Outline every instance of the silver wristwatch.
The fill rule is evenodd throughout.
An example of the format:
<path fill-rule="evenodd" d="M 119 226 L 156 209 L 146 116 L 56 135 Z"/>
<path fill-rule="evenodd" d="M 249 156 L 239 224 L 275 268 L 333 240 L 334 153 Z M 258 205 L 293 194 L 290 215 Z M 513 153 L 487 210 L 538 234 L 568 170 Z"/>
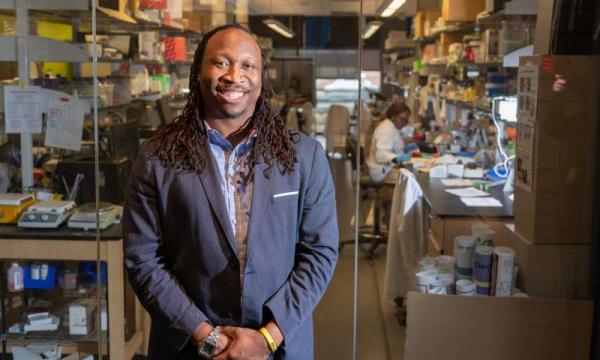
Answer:
<path fill-rule="evenodd" d="M 219 326 L 217 326 L 212 329 L 210 333 L 203 341 L 198 344 L 198 355 L 205 359 L 212 359 L 214 355 L 217 348 L 218 342 L 219 337 L 221 333 L 221 330 Z"/>

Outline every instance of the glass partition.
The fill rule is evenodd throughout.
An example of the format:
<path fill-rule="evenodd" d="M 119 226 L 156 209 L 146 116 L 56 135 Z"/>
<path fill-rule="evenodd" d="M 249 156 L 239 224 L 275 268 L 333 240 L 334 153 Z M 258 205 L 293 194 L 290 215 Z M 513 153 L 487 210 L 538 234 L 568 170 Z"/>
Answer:
<path fill-rule="evenodd" d="M 92 65 L 93 49 L 82 34 L 92 32 L 93 9 L 89 1 L 62 1 L 44 2 L 23 0 L 3 2 L 0 7 L 0 84 L 2 89 L 0 105 L 2 161 L 0 165 L 0 258 L 2 275 L 0 283 L 2 358 L 62 358 L 69 355 L 94 354 L 104 358 L 119 343 L 116 339 L 109 344 L 107 340 L 112 327 L 124 326 L 123 315 L 119 321 L 110 318 L 107 306 L 107 255 L 95 233 L 95 156 L 97 149 L 94 115 L 96 108 L 108 106 L 108 95 L 99 103 L 93 100 L 96 89 L 92 80 L 95 70 Z M 117 258 L 112 268 L 122 268 L 122 258 Z M 115 238 L 121 239 L 120 230 L 114 228 Z"/>

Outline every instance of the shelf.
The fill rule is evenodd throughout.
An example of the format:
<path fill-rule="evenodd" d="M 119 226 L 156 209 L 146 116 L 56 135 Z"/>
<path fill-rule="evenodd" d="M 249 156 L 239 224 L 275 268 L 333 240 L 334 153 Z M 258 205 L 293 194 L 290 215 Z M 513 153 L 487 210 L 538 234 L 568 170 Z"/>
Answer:
<path fill-rule="evenodd" d="M 506 13 L 504 9 L 499 11 L 477 19 L 477 24 L 492 25 L 499 25 L 503 21 L 512 21 L 519 22 L 524 21 L 528 22 L 533 21 L 537 19 L 537 14 L 520 14 Z"/>
<path fill-rule="evenodd" d="M 180 61 L 167 61 L 139 59 L 132 59 L 126 58 L 122 59 L 102 58 L 98 58 L 97 61 L 99 63 L 105 63 L 128 64 L 138 64 L 161 65 L 192 65 L 192 60 Z M 92 58 L 88 58 L 87 62 L 92 62 Z"/>
<path fill-rule="evenodd" d="M 125 102 L 127 103 L 114 104 L 109 106 L 105 106 L 98 108 L 99 113 L 101 111 L 103 111 L 114 110 L 130 106 L 133 103 L 131 102 Z"/>
<path fill-rule="evenodd" d="M 482 112 L 491 115 L 492 111 L 490 107 L 480 104 L 462 101 L 463 100 L 459 100 L 447 99 L 446 97 L 446 104 L 450 104 L 462 109 L 471 110 L 479 112 Z"/>
<path fill-rule="evenodd" d="M 30 62 L 45 61 L 68 62 L 86 62 L 88 59 L 87 51 L 75 45 L 63 41 L 55 40 L 43 37 L 28 35 L 28 53 Z M 2 36 L 0 39 L 0 61 L 18 61 L 17 50 L 17 36 Z"/>
<path fill-rule="evenodd" d="M 60 332 L 65 333 L 66 329 L 62 328 L 54 332 L 49 332 L 31 333 L 27 335 L 23 335 L 7 334 L 7 349 L 10 353 L 12 346 L 25 346 L 34 343 L 58 343 L 63 349 L 63 354 L 71 354 L 77 352 L 81 352 L 93 354 L 97 354 L 98 350 L 98 341 L 97 331 L 92 332 L 92 334 L 84 336 L 71 336 L 67 334 L 60 338 L 54 337 Z M 125 341 L 126 358 L 131 358 L 135 352 L 142 344 L 144 340 L 144 336 L 143 331 L 138 330 L 133 333 L 129 339 Z M 101 351 L 105 356 L 108 352 L 108 348 L 107 344 L 108 334 L 104 331 Z"/>
<path fill-rule="evenodd" d="M 465 23 L 459 23 L 451 25 L 448 25 L 443 28 L 432 28 L 430 35 L 417 39 L 413 39 L 416 41 L 425 43 L 432 42 L 438 39 L 442 33 L 467 33 L 475 31 L 476 24 L 473 22 L 469 22 Z"/>
<path fill-rule="evenodd" d="M 54 0 L 50 1 L 46 0 L 27 0 L 27 5 L 28 9 L 33 10 L 87 10 L 89 7 L 89 0 Z M 22 0 L 0 0 L 0 9 L 7 10 L 15 10 L 15 1 L 24 1 Z"/>
<path fill-rule="evenodd" d="M 465 67 L 472 66 L 487 67 L 502 66 L 503 62 L 502 61 L 490 62 L 480 62 L 462 61 L 458 61 L 460 62 L 452 63 L 450 64 L 446 62 L 434 63 L 425 63 L 422 65 L 433 67 Z"/>
<path fill-rule="evenodd" d="M 134 18 L 124 13 L 99 7 L 96 13 L 97 33 L 129 33 L 137 31 L 162 31 L 200 35 L 202 35 L 195 31 L 181 27 L 164 25 L 143 19 Z M 29 20 L 55 22 L 67 24 L 72 24 L 73 19 L 79 19 L 82 24 L 91 24 L 92 16 L 91 8 L 89 5 L 89 0 L 72 0 L 77 5 L 69 8 L 56 7 L 49 10 L 50 5 L 43 7 L 29 9 Z M 6 5 L 14 0 L 0 0 L 0 11 L 5 10 L 10 10 L 10 7 L 2 7 L 2 4 Z M 70 3 L 70 0 L 58 0 L 59 3 Z M 5 15 L 14 16 L 14 12 L 8 12 L 4 11 Z M 48 0 L 34 0 L 37 2 L 48 2 Z"/>
<path fill-rule="evenodd" d="M 398 46 L 400 47 L 395 47 L 387 49 L 385 49 L 381 52 L 384 54 L 387 54 L 401 52 L 413 52 L 415 51 L 415 47 L 413 45 L 412 47 L 406 46 Z"/>

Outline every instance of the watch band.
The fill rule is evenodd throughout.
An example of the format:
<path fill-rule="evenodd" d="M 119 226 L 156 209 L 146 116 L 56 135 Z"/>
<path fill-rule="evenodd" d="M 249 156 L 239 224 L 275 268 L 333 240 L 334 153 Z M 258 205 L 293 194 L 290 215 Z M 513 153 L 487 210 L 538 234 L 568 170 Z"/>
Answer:
<path fill-rule="evenodd" d="M 269 331 L 264 327 L 263 327 L 259 329 L 259 331 L 263 336 L 264 337 L 267 344 L 267 346 L 270 352 L 273 353 L 277 350 L 277 346 L 272 337 Z"/>
<path fill-rule="evenodd" d="M 210 333 L 203 341 L 198 344 L 198 355 L 205 359 L 212 359 L 216 351 L 221 330 L 219 326 L 217 326 L 212 329 Z"/>

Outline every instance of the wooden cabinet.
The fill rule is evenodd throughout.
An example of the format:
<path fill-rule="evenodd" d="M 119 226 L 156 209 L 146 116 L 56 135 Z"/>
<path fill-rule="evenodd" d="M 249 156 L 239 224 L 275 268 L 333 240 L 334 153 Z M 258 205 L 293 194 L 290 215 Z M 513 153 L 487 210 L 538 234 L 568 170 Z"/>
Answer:
<path fill-rule="evenodd" d="M 137 351 L 144 353 L 147 345 L 149 322 L 148 316 L 135 298 L 129 297 L 129 303 L 126 299 L 126 286 L 123 259 L 123 239 L 113 239 L 100 243 L 100 253 L 95 241 L 87 239 L 74 239 L 54 239 L 0 238 L 1 258 L 7 260 L 51 260 L 93 261 L 99 258 L 107 263 L 108 293 L 107 297 L 108 313 L 108 336 L 103 339 L 102 345 L 104 356 L 108 353 L 111 359 L 131 359 Z M 79 351 L 87 351 L 92 352 L 97 350 L 96 342 L 92 342 L 92 347 L 80 342 L 68 340 L 52 340 L 49 342 L 60 343 L 63 347 L 63 353 L 71 353 Z M 125 332 L 126 312 L 126 307 L 135 309 L 135 323 L 131 336 L 127 337 Z M 15 344 L 21 346 L 25 343 L 8 340 L 8 351 Z M 4 230 L 11 227 L 5 225 Z M 26 341 L 28 343 L 40 341 Z"/>
<path fill-rule="evenodd" d="M 505 232 L 504 228 L 506 224 L 512 222 L 513 218 L 493 218 L 437 216 L 429 209 L 428 214 L 428 254 L 434 256 L 443 254 L 448 255 L 453 255 L 453 249 L 454 239 L 458 236 L 472 234 L 471 225 L 475 223 L 484 223 L 488 225 L 496 231 L 496 238 L 495 245 L 500 246 L 507 244 L 503 238 Z"/>

